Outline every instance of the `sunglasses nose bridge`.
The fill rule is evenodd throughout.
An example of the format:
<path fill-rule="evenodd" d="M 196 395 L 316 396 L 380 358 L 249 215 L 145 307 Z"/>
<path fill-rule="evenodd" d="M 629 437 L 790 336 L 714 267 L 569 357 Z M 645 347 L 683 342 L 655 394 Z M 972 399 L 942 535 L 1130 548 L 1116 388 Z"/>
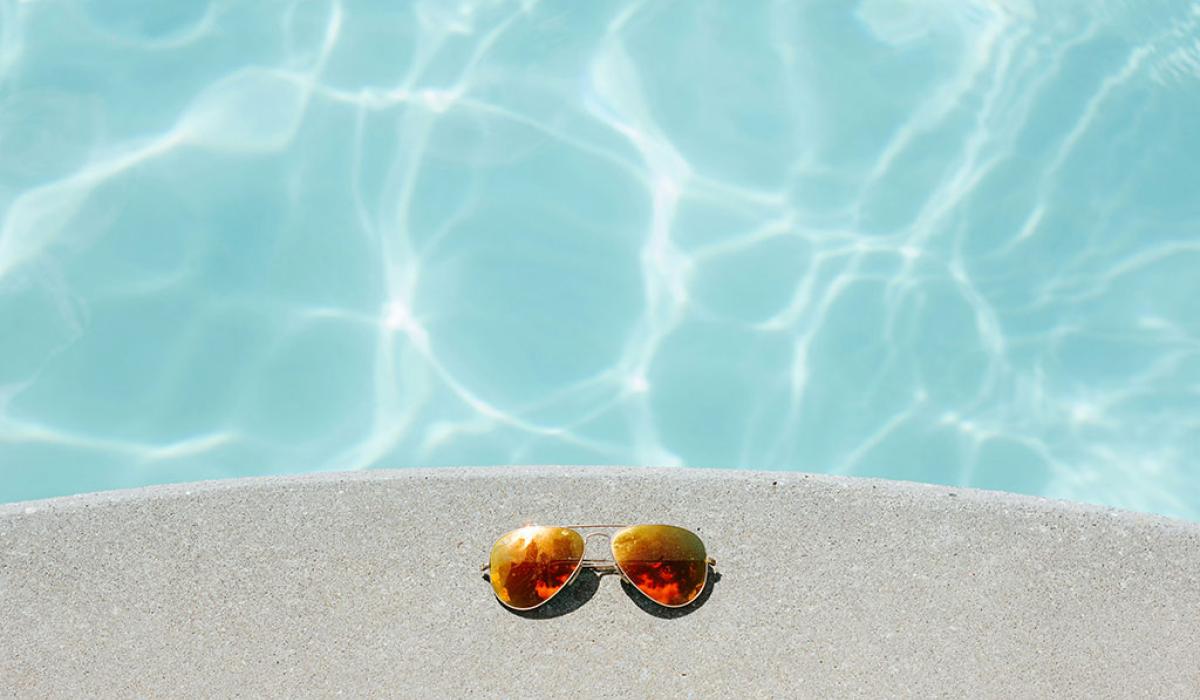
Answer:
<path fill-rule="evenodd" d="M 628 580 L 623 571 L 617 566 L 612 554 L 612 536 L 606 533 L 591 533 L 585 537 L 585 561 L 591 569 L 601 575 L 611 574 L 620 576 L 622 580 Z M 589 545 L 592 537 L 600 537 L 606 541 L 601 552 L 596 552 L 593 546 L 589 555 Z"/>
<path fill-rule="evenodd" d="M 591 533 L 585 536 L 585 540 L 584 557 L 590 559 L 598 559 L 607 560 L 611 559 L 611 538 L 610 534 L 597 532 L 598 533 Z M 597 537 L 602 538 L 607 542 L 601 551 L 597 552 L 596 547 L 591 544 L 592 539 Z"/>

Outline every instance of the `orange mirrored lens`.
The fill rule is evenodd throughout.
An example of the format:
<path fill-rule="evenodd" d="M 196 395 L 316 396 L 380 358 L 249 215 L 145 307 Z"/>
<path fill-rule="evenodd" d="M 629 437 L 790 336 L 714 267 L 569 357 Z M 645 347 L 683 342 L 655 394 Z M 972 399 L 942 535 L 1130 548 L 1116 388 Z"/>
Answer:
<path fill-rule="evenodd" d="M 701 593 L 707 581 L 707 556 L 703 542 L 694 533 L 682 528 L 666 525 L 638 525 L 623 529 L 613 537 L 612 546 L 614 559 L 630 582 L 654 601 L 665 606 L 678 607 L 690 603 Z"/>
<path fill-rule="evenodd" d="M 510 607 L 524 610 L 537 607 L 551 598 L 570 580 L 583 560 L 584 540 L 578 532 L 564 528 L 540 526 L 528 526 L 506 534 L 495 543 L 490 556 L 489 577 L 498 599 Z"/>

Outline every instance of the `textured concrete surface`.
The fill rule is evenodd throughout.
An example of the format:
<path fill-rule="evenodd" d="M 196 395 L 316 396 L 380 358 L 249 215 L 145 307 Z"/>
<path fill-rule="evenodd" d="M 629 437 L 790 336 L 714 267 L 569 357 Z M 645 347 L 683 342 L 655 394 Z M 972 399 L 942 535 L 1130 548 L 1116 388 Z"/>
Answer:
<path fill-rule="evenodd" d="M 1196 697 L 1200 689 L 1200 525 L 1001 494 L 865 480 L 767 473 L 573 468 L 375 472 L 194 484 L 0 506 L 0 693 L 17 696 L 205 696 L 382 695 L 412 697 L 693 696 L 953 696 Z M 690 526 L 706 540 L 722 574 L 696 607 L 666 615 L 625 590 L 617 577 L 582 577 L 549 613 L 525 618 L 502 609 L 477 571 L 496 535 L 527 523 L 664 522 Z"/>

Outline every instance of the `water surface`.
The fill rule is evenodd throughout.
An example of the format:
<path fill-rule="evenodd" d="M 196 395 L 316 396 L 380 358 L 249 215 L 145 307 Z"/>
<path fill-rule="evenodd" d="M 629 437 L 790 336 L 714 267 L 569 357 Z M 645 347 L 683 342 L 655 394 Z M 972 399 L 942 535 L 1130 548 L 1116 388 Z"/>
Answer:
<path fill-rule="evenodd" d="M 335 1 L 181 2 L 0 0 L 0 501 L 161 482 L 330 469 L 508 463 L 637 464 L 803 470 L 1002 489 L 1200 518 L 1200 4 L 1191 0 L 796 0 L 788 2 Z"/>

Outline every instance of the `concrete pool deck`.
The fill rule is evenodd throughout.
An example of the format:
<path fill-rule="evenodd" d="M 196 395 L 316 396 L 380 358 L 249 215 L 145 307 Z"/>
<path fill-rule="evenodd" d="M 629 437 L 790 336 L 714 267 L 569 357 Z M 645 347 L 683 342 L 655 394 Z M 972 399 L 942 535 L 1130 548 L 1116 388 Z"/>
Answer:
<path fill-rule="evenodd" d="M 406 697 L 711 696 L 973 695 L 1195 697 L 1200 690 L 1200 524 L 990 492 L 792 473 L 570 467 L 380 471 L 176 485 L 0 506 L 0 696 L 73 696 L 385 695 Z M 500 607 L 478 569 L 497 535 L 525 523 L 666 522 L 693 528 L 705 540 L 721 574 L 696 607 L 667 613 L 630 594 L 616 577 L 582 577 L 541 615 L 522 617 Z"/>

